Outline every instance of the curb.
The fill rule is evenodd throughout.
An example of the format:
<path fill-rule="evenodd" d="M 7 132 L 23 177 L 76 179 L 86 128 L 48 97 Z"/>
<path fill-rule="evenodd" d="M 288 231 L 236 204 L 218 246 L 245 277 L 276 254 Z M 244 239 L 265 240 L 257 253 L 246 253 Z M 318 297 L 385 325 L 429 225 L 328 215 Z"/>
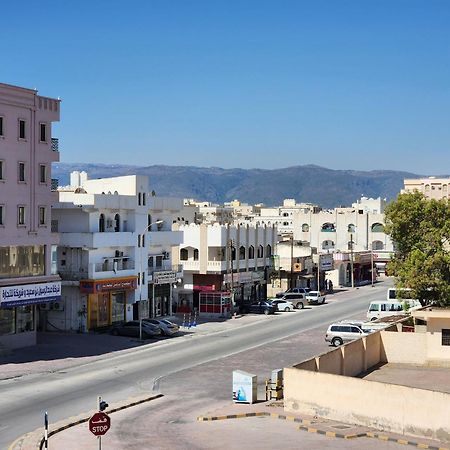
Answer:
<path fill-rule="evenodd" d="M 293 416 L 289 416 L 281 414 L 262 411 L 263 412 L 256 412 L 216 416 L 198 416 L 196 420 L 201 422 L 256 417 L 268 417 L 302 424 L 297 428 L 300 430 L 323 435 L 327 437 L 346 439 L 354 439 L 364 437 L 372 438 L 384 441 L 392 442 L 404 445 L 414 446 L 421 449 L 438 450 L 450 450 L 450 448 L 444 447 L 439 447 L 402 438 L 396 438 L 388 435 L 372 432 L 353 433 L 347 434 L 340 433 L 317 428 L 311 426 L 314 422 L 310 420 Z"/>
<path fill-rule="evenodd" d="M 40 428 L 21 436 L 14 441 L 8 448 L 8 450 L 41 450 L 44 444 L 43 427 Z M 62 420 L 51 425 L 48 434 L 49 438 L 54 435 L 74 426 L 87 422 L 93 414 L 97 412 L 97 410 L 92 410 L 87 413 L 85 413 Z M 133 397 L 118 403 L 116 405 L 108 409 L 107 413 L 110 414 L 135 406 L 163 397 L 163 393 L 150 396 Z"/>

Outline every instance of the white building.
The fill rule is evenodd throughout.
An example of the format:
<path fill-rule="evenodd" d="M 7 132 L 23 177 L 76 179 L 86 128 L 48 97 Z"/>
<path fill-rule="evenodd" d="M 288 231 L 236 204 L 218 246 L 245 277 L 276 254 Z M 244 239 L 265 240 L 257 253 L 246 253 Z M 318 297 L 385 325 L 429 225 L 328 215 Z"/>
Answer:
<path fill-rule="evenodd" d="M 249 225 L 243 227 L 239 226 L 212 224 L 199 224 L 178 227 L 183 233 L 183 242 L 180 246 L 178 261 L 183 267 L 183 286 L 178 291 L 178 312 L 191 312 L 196 309 L 202 312 L 199 301 L 202 292 L 216 292 L 233 291 L 235 303 L 266 298 L 266 283 L 272 263 L 272 258 L 277 236 L 276 227 Z"/>
<path fill-rule="evenodd" d="M 181 232 L 172 232 L 173 216 L 183 202 L 158 199 L 148 195 L 148 178 L 144 176 L 129 176 L 90 180 L 83 174 L 75 174 L 71 176 L 72 189 L 64 188 L 59 194 L 59 202 L 53 209 L 53 226 L 60 234 L 60 245 L 58 249 L 58 269 L 63 280 L 62 299 L 58 310 L 54 308 L 48 311 L 48 321 L 53 328 L 82 331 L 108 326 L 115 322 L 172 313 L 171 293 L 172 285 L 181 274 L 173 271 L 171 259 L 172 248 L 181 242 Z M 156 272 L 162 272 L 158 278 Z M 168 289 L 163 288 L 168 283 Z"/>
<path fill-rule="evenodd" d="M 404 179 L 404 188 L 400 193 L 407 193 L 416 191 L 420 192 L 424 194 L 426 198 L 438 200 L 444 198 L 450 198 L 450 178 L 446 178 L 426 177 L 428 178 L 410 179 Z"/>

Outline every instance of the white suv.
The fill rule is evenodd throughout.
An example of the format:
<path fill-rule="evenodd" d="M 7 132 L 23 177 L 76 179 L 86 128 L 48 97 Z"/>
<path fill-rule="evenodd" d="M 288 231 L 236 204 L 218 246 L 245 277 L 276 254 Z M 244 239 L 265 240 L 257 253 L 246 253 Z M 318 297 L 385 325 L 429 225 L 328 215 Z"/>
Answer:
<path fill-rule="evenodd" d="M 346 342 L 352 341 L 369 334 L 370 330 L 363 330 L 358 326 L 354 324 L 350 323 L 334 323 L 329 326 L 325 336 L 325 341 L 330 342 L 334 346 L 338 346 L 342 345 Z"/>

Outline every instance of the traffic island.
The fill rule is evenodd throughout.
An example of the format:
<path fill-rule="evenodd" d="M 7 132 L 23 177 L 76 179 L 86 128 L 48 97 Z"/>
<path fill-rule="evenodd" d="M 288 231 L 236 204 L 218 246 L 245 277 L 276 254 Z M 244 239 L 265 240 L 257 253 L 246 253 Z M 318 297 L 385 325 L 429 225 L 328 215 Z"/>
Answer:
<path fill-rule="evenodd" d="M 16 439 L 8 448 L 8 450 L 41 450 L 44 445 L 44 427 L 40 427 L 34 431 L 26 434 Z M 49 438 L 54 435 L 75 426 L 88 422 L 91 417 L 99 411 L 97 410 L 91 410 L 91 411 L 50 424 L 48 434 Z M 108 409 L 107 413 L 110 414 L 135 406 L 163 397 L 163 394 L 149 396 L 147 395 L 129 398 L 113 405 Z"/>

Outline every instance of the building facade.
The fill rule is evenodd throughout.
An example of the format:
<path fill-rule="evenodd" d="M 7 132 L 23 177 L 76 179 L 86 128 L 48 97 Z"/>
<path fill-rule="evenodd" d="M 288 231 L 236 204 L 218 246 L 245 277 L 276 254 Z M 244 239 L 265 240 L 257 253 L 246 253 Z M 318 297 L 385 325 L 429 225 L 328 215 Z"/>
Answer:
<path fill-rule="evenodd" d="M 43 324 L 38 321 L 36 305 L 59 300 L 61 295 L 61 283 L 51 256 L 56 253 L 57 236 L 51 232 L 51 207 L 58 195 L 52 191 L 51 163 L 59 160 L 59 149 L 58 140 L 52 136 L 52 124 L 60 119 L 60 100 L 39 96 L 37 91 L 0 83 L 0 346 L 11 348 L 33 345 L 36 341 L 36 329 Z"/>
<path fill-rule="evenodd" d="M 427 199 L 432 199 L 439 200 L 445 198 L 450 198 L 450 178 L 445 178 L 427 177 L 429 178 L 407 179 L 404 180 L 404 188 L 400 193 L 405 193 L 417 191 L 423 193 Z"/>

